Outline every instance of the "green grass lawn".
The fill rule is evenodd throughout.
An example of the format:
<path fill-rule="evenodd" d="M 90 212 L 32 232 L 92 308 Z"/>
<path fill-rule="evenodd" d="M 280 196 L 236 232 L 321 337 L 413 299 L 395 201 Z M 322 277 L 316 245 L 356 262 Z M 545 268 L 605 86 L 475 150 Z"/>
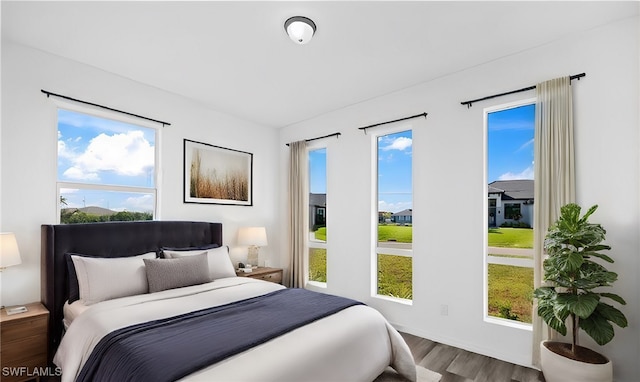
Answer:
<path fill-rule="evenodd" d="M 533 281 L 533 268 L 528 268 L 494 264 L 488 264 L 488 314 L 492 316 L 499 317 L 508 318 L 527 323 L 531 323 L 532 307 Z M 515 315 L 518 317 L 506 317 L 505 314 L 507 308 L 511 315 Z"/>
<path fill-rule="evenodd" d="M 531 323 L 533 280 L 533 269 L 520 267 L 494 264 L 489 264 L 488 291 L 489 315 L 513 319 L 522 322 Z M 401 298 L 412 299 L 412 259 L 408 257 L 389 255 L 378 255 L 378 294 Z M 489 230 L 489 246 L 513 248 L 533 248 L 533 230 L 524 228 L 495 228 Z M 309 279 L 315 281 L 326 282 L 326 249 L 310 249 L 309 262 Z M 378 232 L 380 241 L 394 241 L 408 243 L 412 242 L 412 226 L 379 225 Z M 316 231 L 315 236 L 317 240 L 326 240 L 326 228 L 322 227 Z"/>
<path fill-rule="evenodd" d="M 488 234 L 488 245 L 495 247 L 520 248 L 533 248 L 533 229 L 523 228 L 490 228 Z"/>
<path fill-rule="evenodd" d="M 309 281 L 325 282 L 326 284 L 327 279 L 326 264 L 326 260 L 327 254 L 326 249 L 314 248 L 309 248 Z"/>
<path fill-rule="evenodd" d="M 379 254 L 378 257 L 378 294 L 405 299 L 412 299 L 412 258 L 403 256 Z"/>
<path fill-rule="evenodd" d="M 382 225 L 378 225 L 378 241 L 392 241 L 404 243 L 412 243 L 412 226 Z"/>
<path fill-rule="evenodd" d="M 533 268 L 528 268 L 495 264 L 488 264 L 488 314 L 492 316 L 506 318 L 531 324 L 532 308 L 533 276 Z M 488 230 L 488 245 L 492 247 L 517 248 L 533 248 L 533 229 L 523 228 L 508 228 L 493 228 Z M 514 256 L 504 255 L 504 257 L 518 257 Z"/>

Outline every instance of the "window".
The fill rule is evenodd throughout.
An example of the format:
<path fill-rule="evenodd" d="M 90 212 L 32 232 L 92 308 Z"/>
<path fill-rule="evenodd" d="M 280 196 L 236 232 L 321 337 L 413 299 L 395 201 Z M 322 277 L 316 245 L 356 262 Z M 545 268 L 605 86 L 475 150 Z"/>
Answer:
<path fill-rule="evenodd" d="M 516 322 L 531 324 L 533 281 L 533 230 L 534 178 L 534 136 L 535 100 L 526 101 L 484 110 L 487 137 L 486 198 L 486 233 L 485 269 L 486 283 L 485 316 L 498 322 L 518 326 Z"/>
<path fill-rule="evenodd" d="M 376 275 L 375 294 L 410 301 L 413 297 L 412 268 L 412 226 L 413 222 L 412 195 L 412 130 L 407 130 L 383 135 L 374 136 L 376 152 L 375 168 L 377 183 L 377 211 L 375 215 L 376 249 Z"/>
<path fill-rule="evenodd" d="M 309 238 L 308 242 L 309 250 L 309 282 L 327 283 L 327 235 L 326 216 L 327 212 L 326 161 L 326 148 L 320 148 L 316 149 L 310 148 L 308 153 L 309 167 Z"/>
<path fill-rule="evenodd" d="M 157 129 L 150 128 L 69 110 L 58 109 L 58 120 L 57 181 L 59 218 L 61 223 L 77 223 L 131 220 L 152 220 L 156 212 Z"/>
<path fill-rule="evenodd" d="M 505 219 L 519 220 L 522 216 L 521 213 L 520 204 L 510 203 L 505 203 L 504 208 Z"/>

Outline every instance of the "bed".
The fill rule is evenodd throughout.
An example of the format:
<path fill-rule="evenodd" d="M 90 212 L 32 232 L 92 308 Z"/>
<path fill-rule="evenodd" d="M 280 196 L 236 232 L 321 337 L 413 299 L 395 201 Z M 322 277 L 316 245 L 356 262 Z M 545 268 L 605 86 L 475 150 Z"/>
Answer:
<path fill-rule="evenodd" d="M 282 381 L 372 381 L 390 365 L 411 382 L 417 378 L 410 349 L 396 330 L 375 310 L 356 301 L 300 289 L 289 289 L 274 283 L 229 274 L 230 261 L 222 241 L 221 223 L 173 221 L 146 221 L 42 226 L 42 299 L 50 314 L 49 356 L 51 362 L 62 369 L 62 381 L 87 380 Z M 156 252 L 166 259 L 155 259 Z"/>

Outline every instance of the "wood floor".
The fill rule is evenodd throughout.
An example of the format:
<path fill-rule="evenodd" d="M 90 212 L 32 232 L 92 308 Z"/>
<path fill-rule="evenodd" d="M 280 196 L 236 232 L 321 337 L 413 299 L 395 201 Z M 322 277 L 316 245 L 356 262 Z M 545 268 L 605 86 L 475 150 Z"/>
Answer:
<path fill-rule="evenodd" d="M 544 378 L 541 372 L 537 370 L 516 365 L 435 342 L 409 334 L 401 333 L 411 350 L 416 364 L 441 374 L 442 376 L 441 382 L 544 382 Z"/>

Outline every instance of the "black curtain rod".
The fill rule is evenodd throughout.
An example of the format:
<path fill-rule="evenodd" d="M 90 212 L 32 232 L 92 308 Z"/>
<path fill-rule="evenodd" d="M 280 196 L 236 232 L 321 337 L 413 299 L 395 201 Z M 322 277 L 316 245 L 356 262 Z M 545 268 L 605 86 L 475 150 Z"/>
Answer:
<path fill-rule="evenodd" d="M 161 124 L 164 126 L 170 126 L 170 123 L 150 118 L 120 110 L 94 103 L 77 99 L 62 95 L 51 92 L 41 89 L 41 92 L 47 95 L 47 97 L 53 96 L 89 105 L 116 112 L 131 116 Z"/>
<path fill-rule="evenodd" d="M 334 133 L 319 137 L 307 139 L 304 141 L 308 142 L 321 139 L 332 137 L 334 136 L 338 137 L 342 134 L 339 132 L 335 133 Z M 287 143 L 286 146 L 288 146 L 291 144 Z"/>
<path fill-rule="evenodd" d="M 375 127 L 391 123 L 402 121 L 419 117 L 426 117 L 428 114 L 425 112 L 423 113 L 407 117 L 394 120 L 370 125 L 368 126 L 357 128 L 361 130 L 362 130 L 366 133 L 366 129 Z"/>
<path fill-rule="evenodd" d="M 531 86 L 520 89 L 511 91 L 493 95 L 477 99 L 466 101 L 461 102 L 462 105 L 466 105 L 469 109 L 473 103 L 486 100 L 503 96 L 517 93 L 535 89 L 536 85 Z M 571 81 L 575 79 L 581 80 L 579 79 L 586 76 L 585 72 L 579 74 L 573 75 L 569 77 Z"/>

